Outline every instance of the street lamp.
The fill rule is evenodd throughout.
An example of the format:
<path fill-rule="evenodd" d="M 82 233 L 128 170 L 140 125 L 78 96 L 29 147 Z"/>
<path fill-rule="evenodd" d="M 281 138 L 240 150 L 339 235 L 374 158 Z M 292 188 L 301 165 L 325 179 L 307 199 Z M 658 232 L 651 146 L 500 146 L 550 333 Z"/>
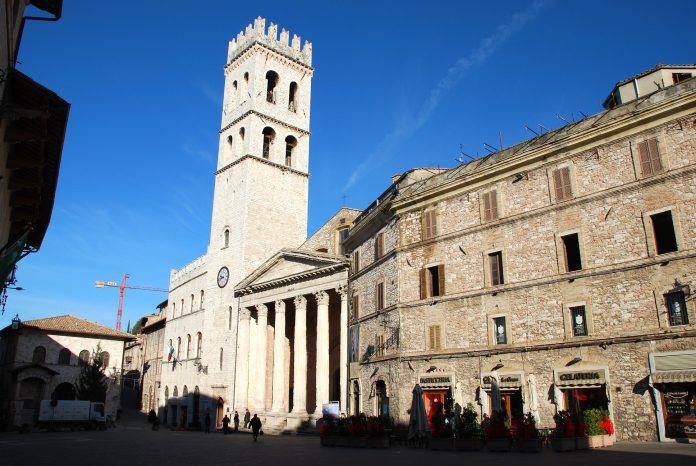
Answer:
<path fill-rule="evenodd" d="M 20 325 L 21 321 L 18 316 L 18 314 L 16 314 L 16 316 L 12 319 L 11 323 L 11 328 L 14 330 L 18 330 Z"/>

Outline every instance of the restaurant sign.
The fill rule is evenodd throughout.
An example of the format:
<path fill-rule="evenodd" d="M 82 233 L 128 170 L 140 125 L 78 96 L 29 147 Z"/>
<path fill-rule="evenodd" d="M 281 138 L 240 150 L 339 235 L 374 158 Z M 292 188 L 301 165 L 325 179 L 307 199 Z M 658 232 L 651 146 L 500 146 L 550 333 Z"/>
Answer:
<path fill-rule="evenodd" d="M 571 386 L 578 386 L 601 385 L 606 383 L 606 371 L 603 369 L 593 369 L 570 371 L 556 371 L 556 383 L 558 387 Z"/>
<path fill-rule="evenodd" d="M 445 388 L 449 388 L 454 386 L 454 378 L 453 374 L 447 373 L 430 373 L 428 374 L 423 374 L 419 376 L 419 383 L 422 389 Z"/>
<path fill-rule="evenodd" d="M 524 377 L 522 372 L 515 373 L 498 373 L 498 384 L 500 388 L 520 388 L 523 384 Z M 481 380 L 481 385 L 486 389 L 490 389 L 493 379 L 490 373 L 482 373 Z"/>

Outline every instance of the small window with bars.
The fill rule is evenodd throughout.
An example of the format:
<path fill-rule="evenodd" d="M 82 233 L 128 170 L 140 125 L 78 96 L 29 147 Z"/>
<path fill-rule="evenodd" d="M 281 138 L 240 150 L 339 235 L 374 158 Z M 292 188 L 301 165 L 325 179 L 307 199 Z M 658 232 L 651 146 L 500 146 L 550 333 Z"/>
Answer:
<path fill-rule="evenodd" d="M 494 336 L 495 344 L 498 345 L 507 344 L 508 342 L 507 336 L 506 319 L 505 317 L 497 317 L 493 319 L 494 327 Z"/>
<path fill-rule="evenodd" d="M 667 306 L 670 326 L 688 325 L 689 323 L 688 314 L 686 304 L 685 295 L 683 291 L 676 292 L 672 292 L 665 294 L 665 299 Z"/>
<path fill-rule="evenodd" d="M 428 209 L 423 212 L 422 219 L 422 223 L 423 241 L 437 236 L 437 211 L 434 209 Z"/>
<path fill-rule="evenodd" d="M 572 192 L 570 176 L 570 169 L 567 167 L 563 167 L 558 169 L 553 170 L 553 179 L 555 198 L 556 201 L 564 201 L 570 199 L 572 196 Z"/>
<path fill-rule="evenodd" d="M 483 222 L 489 222 L 498 219 L 497 194 L 496 189 L 482 194 L 483 210 Z"/>
<path fill-rule="evenodd" d="M 641 174 L 644 177 L 651 176 L 660 173 L 663 169 L 660 157 L 659 148 L 658 149 L 657 139 L 652 138 L 645 141 L 640 142 L 637 146 L 640 166 Z"/>
<path fill-rule="evenodd" d="M 428 350 L 441 350 L 441 325 L 433 325 L 428 327 Z"/>
<path fill-rule="evenodd" d="M 574 337 L 584 336 L 588 336 L 588 329 L 587 324 L 586 311 L 585 306 L 577 306 L 575 307 L 570 307 L 571 318 L 572 332 Z"/>

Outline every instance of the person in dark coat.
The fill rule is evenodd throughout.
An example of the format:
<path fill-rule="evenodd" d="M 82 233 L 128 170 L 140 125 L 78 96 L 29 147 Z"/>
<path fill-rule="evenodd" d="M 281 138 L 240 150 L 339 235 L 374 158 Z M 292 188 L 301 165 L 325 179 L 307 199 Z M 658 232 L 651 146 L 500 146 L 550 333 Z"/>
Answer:
<path fill-rule="evenodd" d="M 239 431 L 239 425 L 240 421 L 238 412 L 236 410 L 233 418 L 234 420 L 234 431 L 237 432 Z"/>
<path fill-rule="evenodd" d="M 258 436 L 261 429 L 262 425 L 260 418 L 259 419 L 255 413 L 253 417 L 250 421 L 249 424 L 252 430 L 253 438 L 254 442 L 256 442 Z"/>
<path fill-rule="evenodd" d="M 249 411 L 247 407 L 244 417 L 244 428 L 249 428 L 249 425 L 251 417 L 251 416 Z"/>
<path fill-rule="evenodd" d="M 205 433 L 208 434 L 210 433 L 211 419 L 209 411 L 206 411 L 205 418 L 204 417 L 205 429 Z"/>
<path fill-rule="evenodd" d="M 223 434 L 226 435 L 228 434 L 229 430 L 229 426 L 230 420 L 228 416 L 226 414 L 222 420 L 223 430 Z"/>

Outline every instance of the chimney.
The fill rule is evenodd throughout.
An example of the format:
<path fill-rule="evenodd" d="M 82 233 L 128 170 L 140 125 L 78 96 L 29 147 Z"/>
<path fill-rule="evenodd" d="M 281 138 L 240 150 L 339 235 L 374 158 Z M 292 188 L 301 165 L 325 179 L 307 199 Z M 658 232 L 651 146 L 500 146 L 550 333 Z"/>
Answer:
<path fill-rule="evenodd" d="M 395 183 L 401 176 L 402 175 L 398 173 L 391 176 L 392 183 Z"/>

